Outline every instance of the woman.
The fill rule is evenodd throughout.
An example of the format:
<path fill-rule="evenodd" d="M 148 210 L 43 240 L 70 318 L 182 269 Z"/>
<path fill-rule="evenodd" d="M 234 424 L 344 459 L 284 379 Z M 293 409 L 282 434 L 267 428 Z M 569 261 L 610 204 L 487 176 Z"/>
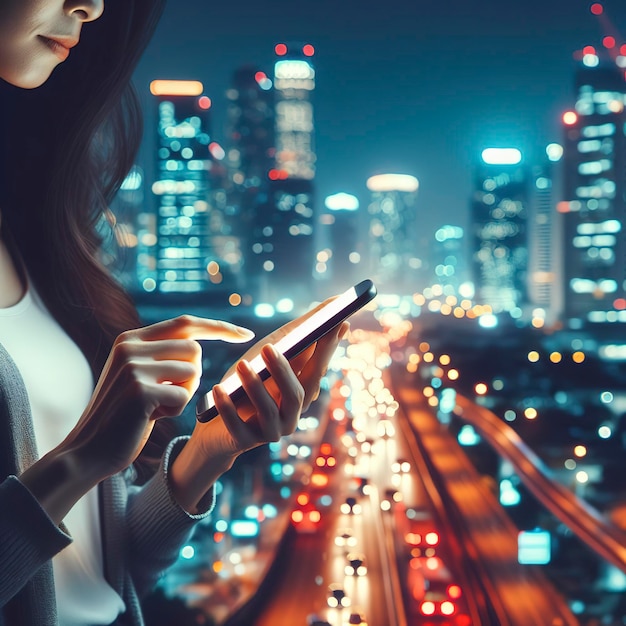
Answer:
<path fill-rule="evenodd" d="M 289 363 L 270 345 L 285 329 L 260 342 L 235 366 L 249 398 L 236 407 L 218 386 L 213 389 L 219 417 L 205 424 L 197 424 L 191 436 L 167 441 L 166 418 L 179 415 L 196 391 L 201 373 L 201 350 L 197 340 L 248 341 L 253 333 L 229 323 L 187 316 L 141 328 L 131 301 L 99 264 L 97 227 L 110 201 L 132 165 L 141 134 L 138 106 L 127 84 L 163 8 L 159 0 L 107 0 L 105 12 L 103 0 L 2 0 L 0 7 L 0 180 L 0 603 L 0 625 L 49 625 L 142 624 L 139 597 L 173 561 L 195 523 L 212 510 L 214 483 L 243 451 L 293 432 L 302 409 L 318 393 L 321 376 L 347 324 Z M 260 351 L 273 379 L 264 385 L 248 365 L 248 358 Z"/>

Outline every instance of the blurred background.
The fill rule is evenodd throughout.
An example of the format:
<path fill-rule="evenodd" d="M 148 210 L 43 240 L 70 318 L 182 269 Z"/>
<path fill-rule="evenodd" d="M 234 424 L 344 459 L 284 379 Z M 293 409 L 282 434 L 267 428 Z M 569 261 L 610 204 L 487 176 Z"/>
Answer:
<path fill-rule="evenodd" d="M 112 208 L 118 222 L 108 231 L 105 261 L 134 297 L 146 324 L 184 312 L 230 320 L 264 334 L 362 279 L 371 278 L 379 288 L 377 300 L 353 318 L 350 335 L 337 352 L 319 397 L 290 438 L 244 455 L 220 482 L 216 510 L 202 522 L 145 605 L 148 625 L 451 625 L 626 625 L 626 335 L 626 73 L 626 17 L 622 1 L 529 0 L 524 3 L 452 0 L 444 3 L 370 0 L 210 3 L 179 0 L 170 3 L 134 78 L 145 114 L 145 142 Z M 240 354 L 241 347 L 206 343 L 201 393 L 209 389 Z M 194 401 L 178 423 L 182 432 L 194 427 Z"/>

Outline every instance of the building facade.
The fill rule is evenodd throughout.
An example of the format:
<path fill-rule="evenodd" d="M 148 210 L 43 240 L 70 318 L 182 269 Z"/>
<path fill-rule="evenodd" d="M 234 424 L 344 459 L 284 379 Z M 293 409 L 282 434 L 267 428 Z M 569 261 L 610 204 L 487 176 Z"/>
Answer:
<path fill-rule="evenodd" d="M 274 114 L 274 164 L 267 174 L 268 180 L 267 202 L 258 203 L 250 234 L 250 245 L 255 257 L 256 275 L 261 295 L 270 302 L 285 299 L 291 299 L 296 307 L 306 307 L 312 299 L 311 289 L 315 259 L 315 226 L 314 186 L 315 170 L 313 96 L 316 76 L 313 61 L 314 50 L 311 45 L 276 44 L 273 76 Z"/>
<path fill-rule="evenodd" d="M 432 268 L 431 283 L 441 285 L 444 294 L 458 295 L 460 286 L 467 280 L 467 273 L 465 249 L 465 234 L 463 228 L 457 225 L 444 224 L 435 231 L 434 239 L 431 243 L 430 264 Z"/>
<path fill-rule="evenodd" d="M 209 231 L 210 210 L 208 200 L 210 186 L 209 119 L 210 100 L 203 94 L 203 85 L 194 81 L 153 81 L 151 88 L 157 110 L 155 179 L 152 185 L 155 208 L 154 276 L 154 283 L 147 282 L 151 290 L 163 294 L 203 292 L 210 285 L 207 267 L 211 254 Z"/>
<path fill-rule="evenodd" d="M 552 143 L 546 147 L 544 161 L 531 169 L 530 211 L 528 221 L 529 255 L 528 278 L 528 288 L 529 304 L 535 309 L 536 315 L 543 318 L 551 325 L 561 318 L 563 307 L 563 226 L 562 217 L 556 210 L 557 204 L 562 196 L 562 167 L 563 145 Z"/>
<path fill-rule="evenodd" d="M 527 222 L 529 199 L 529 181 L 530 177 L 520 151 L 515 148 L 489 148 L 484 150 L 475 172 L 473 197 L 471 205 L 472 255 L 476 302 L 488 305 L 497 313 L 524 307 L 528 300 L 527 285 L 528 251 Z"/>
<path fill-rule="evenodd" d="M 325 211 L 320 217 L 320 225 L 323 232 L 321 238 L 326 245 L 317 253 L 316 262 L 316 275 L 330 282 L 336 291 L 341 291 L 367 277 L 364 264 L 365 252 L 365 243 L 361 235 L 361 218 L 360 203 L 356 196 L 344 192 L 340 192 L 327 197 L 324 202 Z"/>
<path fill-rule="evenodd" d="M 626 321 L 626 239 L 624 233 L 626 214 L 626 85 L 623 72 L 612 62 L 603 63 L 594 55 L 586 55 L 576 74 L 576 102 L 574 108 L 563 115 L 564 135 L 564 198 L 557 206 L 564 222 L 564 317 L 571 326 L 592 323 Z"/>
<path fill-rule="evenodd" d="M 371 276 L 381 292 L 409 295 L 416 291 L 418 279 L 418 275 L 423 263 L 418 255 L 419 243 L 416 223 L 418 180 L 413 176 L 402 174 L 380 174 L 368 178 L 367 185 L 371 199 L 368 208 L 368 221 L 369 266 Z"/>
<path fill-rule="evenodd" d="M 258 215 L 267 214 L 270 201 L 270 184 L 269 173 L 274 167 L 275 159 L 273 82 L 264 71 L 255 66 L 250 65 L 239 68 L 234 74 L 231 86 L 226 95 L 228 99 L 227 116 L 228 147 L 226 155 L 226 162 L 229 174 L 228 199 L 236 214 L 235 226 L 243 254 L 243 269 L 241 279 L 244 291 L 251 300 L 256 302 L 262 297 L 261 288 L 263 284 L 263 252 L 269 255 L 271 243 L 261 242 L 257 230 L 264 226 Z"/>

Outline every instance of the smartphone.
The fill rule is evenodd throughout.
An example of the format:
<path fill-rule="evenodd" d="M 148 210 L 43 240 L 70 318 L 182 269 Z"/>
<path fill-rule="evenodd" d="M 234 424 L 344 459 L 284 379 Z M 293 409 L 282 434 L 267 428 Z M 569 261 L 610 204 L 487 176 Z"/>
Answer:
<path fill-rule="evenodd" d="M 277 350 L 290 359 L 318 340 L 370 301 L 376 296 L 376 289 L 371 280 L 364 280 L 346 291 L 315 312 L 274 344 Z M 196 419 L 201 422 L 206 422 L 218 415 L 211 390 L 200 397 L 196 407 Z M 220 383 L 234 401 L 245 394 L 238 375 L 234 373 Z M 250 360 L 250 365 L 263 381 L 267 379 L 270 375 L 260 354 Z"/>

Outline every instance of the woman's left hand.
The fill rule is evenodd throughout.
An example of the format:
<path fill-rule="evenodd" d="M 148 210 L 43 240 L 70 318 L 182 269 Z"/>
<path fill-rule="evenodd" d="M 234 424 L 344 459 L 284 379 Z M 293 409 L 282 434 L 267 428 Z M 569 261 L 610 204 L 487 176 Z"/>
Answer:
<path fill-rule="evenodd" d="M 178 502 L 188 511 L 193 511 L 199 500 L 215 480 L 228 469 L 241 453 L 263 444 L 275 441 L 294 432 L 301 414 L 319 394 L 320 382 L 339 343 L 346 336 L 350 325 L 345 321 L 289 362 L 272 345 L 301 320 L 294 320 L 261 340 L 244 355 L 225 376 L 236 371 L 242 382 L 247 397 L 235 403 L 216 385 L 213 389 L 214 401 L 219 414 L 209 422 L 196 424 L 190 439 L 175 461 L 171 471 L 172 486 Z M 272 376 L 263 382 L 247 363 L 260 353 Z"/>
<path fill-rule="evenodd" d="M 224 377 L 235 371 L 241 380 L 247 397 L 234 403 L 218 384 L 212 390 L 219 415 L 205 424 L 197 423 L 192 436 L 201 436 L 206 447 L 206 454 L 230 455 L 234 456 L 259 445 L 277 440 L 294 432 L 301 414 L 319 394 L 321 380 L 328 368 L 328 364 L 340 341 L 348 331 L 349 326 L 347 322 L 333 330 L 303 352 L 289 361 L 275 349 L 274 344 L 297 322 L 290 322 L 259 342 L 248 351 Z M 250 368 L 249 362 L 260 353 L 271 375 L 265 382 Z"/>

